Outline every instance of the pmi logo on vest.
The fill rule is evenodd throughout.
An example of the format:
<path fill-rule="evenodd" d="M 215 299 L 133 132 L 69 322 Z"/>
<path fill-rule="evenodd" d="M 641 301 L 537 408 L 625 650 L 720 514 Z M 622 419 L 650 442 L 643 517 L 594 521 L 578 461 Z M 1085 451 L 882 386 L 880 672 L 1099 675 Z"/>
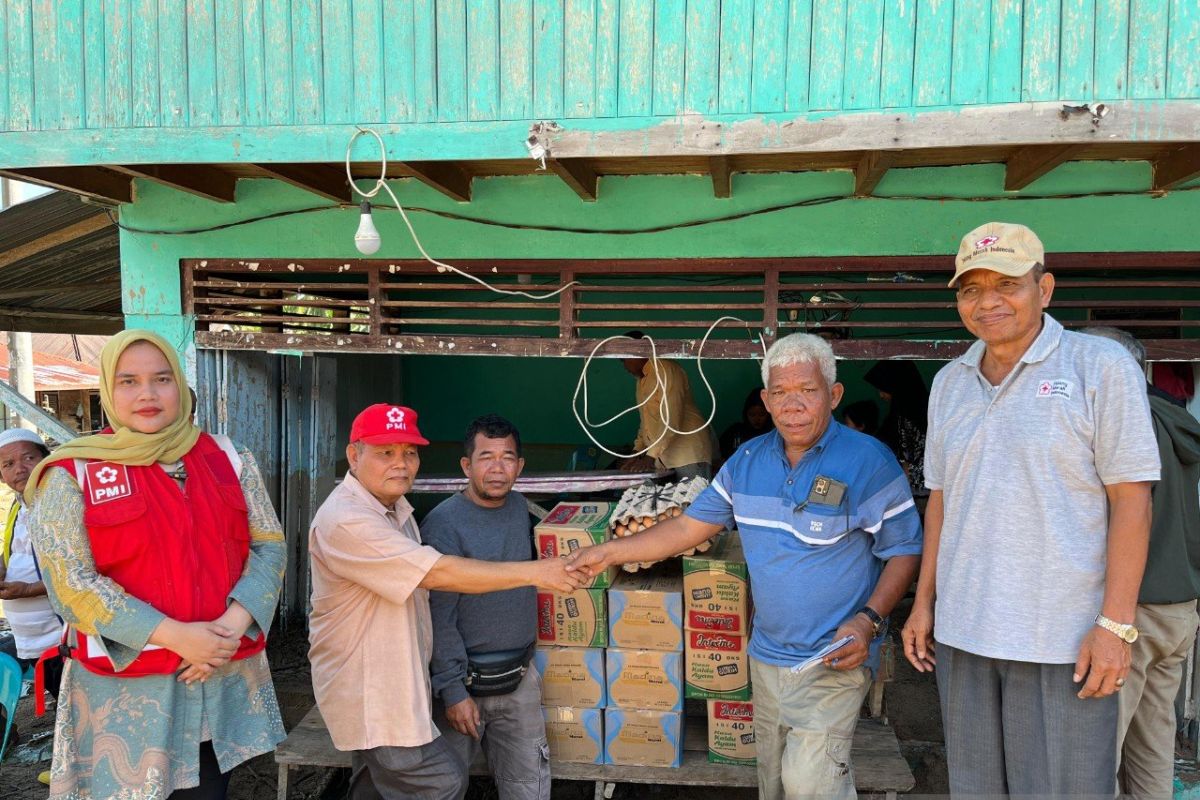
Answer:
<path fill-rule="evenodd" d="M 94 462 L 86 465 L 90 498 L 93 504 L 100 503 L 128 496 L 132 493 L 128 472 L 125 465 L 108 462 Z"/>

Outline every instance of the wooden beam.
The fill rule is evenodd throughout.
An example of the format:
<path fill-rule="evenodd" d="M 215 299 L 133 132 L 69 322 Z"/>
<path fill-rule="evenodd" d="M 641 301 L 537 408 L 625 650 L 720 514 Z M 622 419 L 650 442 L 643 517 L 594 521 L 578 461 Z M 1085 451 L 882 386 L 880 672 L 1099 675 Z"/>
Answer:
<path fill-rule="evenodd" d="M 0 170 L 0 176 L 31 183 L 95 199 L 110 204 L 130 203 L 133 199 L 132 182 L 129 177 L 101 167 L 81 166 L 66 167 L 38 167 Z"/>
<path fill-rule="evenodd" d="M 886 172 L 896 164 L 900 154 L 895 151 L 872 150 L 865 153 L 855 168 L 855 196 L 868 196 L 872 194 L 875 188 Z"/>
<path fill-rule="evenodd" d="M 84 284 L 69 284 L 46 286 L 39 286 L 21 289 L 10 289 L 0 290 L 0 301 L 5 301 L 30 297 L 37 297 L 88 294 L 93 294 L 107 287 L 119 288 L 120 278 L 109 279 L 99 280 Z M 119 297 L 119 289 L 114 293 L 114 298 Z"/>
<path fill-rule="evenodd" d="M 732 190 L 731 181 L 732 176 L 730 160 L 728 156 L 715 156 L 709 158 L 710 173 L 713 185 L 713 190 L 715 198 L 730 198 Z"/>
<path fill-rule="evenodd" d="M 325 164 L 291 163 L 256 163 L 254 166 L 271 177 L 312 193 L 342 203 L 351 201 L 351 193 L 346 180 L 345 171 L 341 168 Z"/>
<path fill-rule="evenodd" d="M 112 220 L 103 211 L 98 211 L 96 214 L 62 228 L 50 232 L 34 240 L 4 251 L 0 252 L 0 269 L 46 251 L 107 228 L 114 228 Z M 37 294 L 46 294 L 46 288 L 39 288 Z"/>
<path fill-rule="evenodd" d="M 469 202 L 471 197 L 471 184 L 472 178 L 458 163 L 447 161 L 405 161 L 402 165 L 412 172 L 416 178 L 426 185 L 459 202 Z"/>
<path fill-rule="evenodd" d="M 1015 191 L 1022 189 L 1080 152 L 1081 145 L 1042 145 L 1021 147 L 1006 162 L 1004 190 Z"/>
<path fill-rule="evenodd" d="M 587 159 L 572 159 L 560 160 L 547 158 L 547 167 L 562 179 L 584 202 L 596 202 L 598 194 L 598 183 L 599 177 L 592 168 Z"/>
<path fill-rule="evenodd" d="M 1161 156 L 1153 162 L 1153 191 L 1166 191 L 1175 187 L 1200 175 L 1200 144 L 1190 144 Z"/>
<path fill-rule="evenodd" d="M 162 164 L 160 165 L 112 165 L 110 169 L 135 177 L 144 178 L 176 190 L 217 202 L 230 203 L 235 201 L 237 177 L 216 167 L 205 165 L 192 165 Z"/>

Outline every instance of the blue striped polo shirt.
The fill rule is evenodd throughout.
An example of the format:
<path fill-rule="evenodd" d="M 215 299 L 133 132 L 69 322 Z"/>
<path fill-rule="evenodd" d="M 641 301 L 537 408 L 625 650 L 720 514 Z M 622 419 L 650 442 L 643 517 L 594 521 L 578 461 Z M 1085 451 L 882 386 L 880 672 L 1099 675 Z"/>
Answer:
<path fill-rule="evenodd" d="M 748 566 L 755 609 L 749 654 L 762 662 L 778 666 L 790 666 L 815 654 L 832 640 L 836 629 L 868 601 L 888 558 L 922 553 L 922 529 L 906 476 L 890 450 L 882 442 L 831 420 L 828 429 L 792 468 L 777 430 L 754 439 L 740 447 L 685 513 L 699 521 L 738 527 Z M 848 488 L 837 505 L 806 502 L 819 476 L 843 483 Z M 878 668 L 880 636 L 871 645 L 867 667 Z"/>

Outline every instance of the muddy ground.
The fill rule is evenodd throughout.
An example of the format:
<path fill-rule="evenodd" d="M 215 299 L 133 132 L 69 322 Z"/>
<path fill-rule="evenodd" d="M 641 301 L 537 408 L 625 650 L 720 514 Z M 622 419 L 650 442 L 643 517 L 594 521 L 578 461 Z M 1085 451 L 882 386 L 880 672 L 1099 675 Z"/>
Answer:
<path fill-rule="evenodd" d="M 895 681 L 887 687 L 885 712 L 895 728 L 903 751 L 916 776 L 915 794 L 944 794 L 946 790 L 945 766 L 936 691 L 932 676 L 916 674 L 901 657 L 897 663 Z M 37 773 L 50 767 L 53 710 L 40 720 L 34 716 L 31 701 L 24 699 L 15 720 L 21 739 L 0 764 L 0 798 L 7 800 L 40 800 L 48 795 L 46 788 L 37 782 Z M 313 704 L 304 631 L 297 628 L 277 632 L 268 651 L 285 724 L 290 730 Z M 232 777 L 231 800 L 269 800 L 276 797 L 276 765 L 268 754 L 239 767 Z M 685 789 L 680 787 L 619 785 L 614 798 L 646 798 L 650 800 L 750 800 L 756 796 L 754 790 L 710 789 Z M 341 798 L 344 777 L 331 770 L 309 769 L 293 773 L 290 796 L 296 799 Z M 553 800 L 591 800 L 594 784 L 562 781 L 554 785 Z M 486 779 L 475 779 L 467 800 L 489 800 L 496 795 Z M 897 613 L 895 622 L 901 625 L 908 610 L 903 606 Z"/>

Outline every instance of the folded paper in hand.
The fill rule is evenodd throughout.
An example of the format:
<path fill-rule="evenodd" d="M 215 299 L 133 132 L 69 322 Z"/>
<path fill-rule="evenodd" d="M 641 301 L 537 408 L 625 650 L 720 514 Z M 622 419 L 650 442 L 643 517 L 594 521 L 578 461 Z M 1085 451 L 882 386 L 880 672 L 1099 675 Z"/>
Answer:
<path fill-rule="evenodd" d="M 813 667 L 819 665 L 826 656 L 854 641 L 855 637 L 850 635 L 835 641 L 823 648 L 811 657 L 795 665 L 790 669 L 793 674 L 802 673 Z"/>

